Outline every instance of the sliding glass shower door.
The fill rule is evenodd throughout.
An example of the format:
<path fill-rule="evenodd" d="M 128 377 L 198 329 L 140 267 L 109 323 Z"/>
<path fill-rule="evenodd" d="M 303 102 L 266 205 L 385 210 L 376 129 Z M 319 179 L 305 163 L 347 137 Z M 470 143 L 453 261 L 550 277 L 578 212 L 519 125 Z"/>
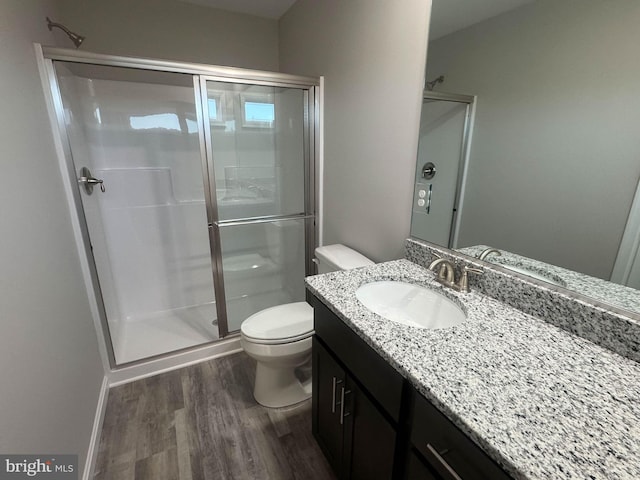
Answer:
<path fill-rule="evenodd" d="M 304 275 L 313 272 L 312 253 L 315 245 L 314 184 L 316 79 L 222 67 L 98 55 L 52 48 L 44 60 L 74 206 L 82 236 L 79 248 L 86 256 L 88 290 L 93 293 L 113 367 L 214 342 L 238 331 L 242 322 L 255 312 L 274 305 L 304 300 Z"/>
<path fill-rule="evenodd" d="M 308 116 L 308 94 L 302 88 L 235 83 L 202 79 L 205 118 L 208 118 L 207 145 L 215 187 L 212 196 L 216 216 L 212 226 L 219 257 L 221 261 L 218 285 L 223 285 L 224 298 L 218 301 L 226 307 L 227 331 L 237 331 L 245 318 L 262 309 L 279 304 L 304 300 L 303 278 L 306 270 L 305 235 L 309 221 L 307 196 L 309 192 L 308 151 L 305 134 L 305 120 Z"/>
<path fill-rule="evenodd" d="M 116 363 L 121 364 L 213 341 L 218 338 L 214 289 L 204 193 L 203 173 L 192 75 L 56 62 L 55 66 L 63 105 L 67 134 L 80 188 L 80 194 Z"/>

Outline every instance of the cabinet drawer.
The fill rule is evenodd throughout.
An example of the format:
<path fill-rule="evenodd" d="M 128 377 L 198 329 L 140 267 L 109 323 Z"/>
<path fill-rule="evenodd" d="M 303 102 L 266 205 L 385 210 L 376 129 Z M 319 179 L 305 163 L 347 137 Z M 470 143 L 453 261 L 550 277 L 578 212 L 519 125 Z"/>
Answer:
<path fill-rule="evenodd" d="M 431 468 L 427 466 L 413 449 L 411 449 L 408 455 L 408 461 L 407 472 L 404 480 L 440 480 L 434 474 Z"/>
<path fill-rule="evenodd" d="M 511 478 L 491 459 L 448 419 L 418 392 L 414 391 L 414 408 L 413 419 L 411 423 L 411 442 L 416 450 L 420 453 L 431 467 L 444 479 L 469 479 L 506 480 Z"/>
<path fill-rule="evenodd" d="M 316 335 L 334 354 L 390 416 L 395 422 L 399 420 L 400 414 L 403 380 L 402 376 L 333 313 L 313 295 L 307 294 L 307 300 L 314 308 L 314 327 Z"/>

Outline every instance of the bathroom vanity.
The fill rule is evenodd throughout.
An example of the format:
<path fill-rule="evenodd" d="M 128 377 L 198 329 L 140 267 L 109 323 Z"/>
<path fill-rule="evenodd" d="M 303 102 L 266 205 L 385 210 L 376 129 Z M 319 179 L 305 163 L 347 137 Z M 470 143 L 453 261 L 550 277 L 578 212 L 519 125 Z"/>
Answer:
<path fill-rule="evenodd" d="M 339 478 L 384 479 L 397 478 L 420 479 L 454 478 L 501 479 L 511 478 L 504 472 L 436 408 L 320 301 L 311 295 L 309 301 L 314 305 L 316 332 L 313 347 L 313 433 Z"/>
<path fill-rule="evenodd" d="M 405 259 L 358 269 L 307 278 L 308 300 L 315 308 L 315 335 L 313 349 L 313 433 L 339 478 L 394 479 L 458 479 L 640 478 L 640 364 L 477 291 L 464 294 L 447 289 L 435 281 L 433 272 Z M 439 292 L 460 306 L 467 318 L 461 325 L 433 330 L 393 323 L 363 307 L 354 294 L 361 285 L 382 280 L 414 283 Z"/>

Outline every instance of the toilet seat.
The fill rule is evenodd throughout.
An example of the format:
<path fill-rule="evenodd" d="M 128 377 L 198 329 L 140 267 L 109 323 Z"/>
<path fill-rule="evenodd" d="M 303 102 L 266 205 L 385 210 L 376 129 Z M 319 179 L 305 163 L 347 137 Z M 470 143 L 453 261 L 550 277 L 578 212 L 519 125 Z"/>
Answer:
<path fill-rule="evenodd" d="M 316 332 L 312 331 L 308 332 L 305 334 L 293 337 L 289 337 L 280 339 L 272 339 L 268 340 L 264 339 L 259 339 L 243 334 L 241 335 L 246 341 L 257 344 L 268 345 L 281 345 L 303 340 L 312 336 Z"/>
<path fill-rule="evenodd" d="M 313 335 L 313 308 L 305 302 L 295 302 L 271 307 L 256 313 L 245 320 L 241 326 L 241 334 L 247 341 L 260 344 L 273 345 L 290 343 L 303 340 Z"/>

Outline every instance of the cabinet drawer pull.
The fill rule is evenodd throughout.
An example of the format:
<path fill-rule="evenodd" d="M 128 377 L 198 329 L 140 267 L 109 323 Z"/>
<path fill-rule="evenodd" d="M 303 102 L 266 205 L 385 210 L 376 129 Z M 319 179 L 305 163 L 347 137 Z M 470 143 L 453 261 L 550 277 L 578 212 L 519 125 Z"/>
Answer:
<path fill-rule="evenodd" d="M 444 459 L 438 452 L 431 444 L 427 443 L 426 445 L 428 454 L 427 457 L 432 457 L 428 460 L 435 461 L 437 465 L 433 466 L 441 466 L 440 472 L 442 475 L 446 475 L 447 480 L 462 480 L 461 478 L 455 471 Z M 449 450 L 443 450 L 443 453 L 447 452 Z"/>
<path fill-rule="evenodd" d="M 337 385 L 341 384 L 343 381 L 338 379 L 334 376 L 332 379 L 332 398 L 331 409 L 331 413 L 335 413 L 336 409 L 336 389 Z"/>
<path fill-rule="evenodd" d="M 344 421 L 344 417 L 348 416 L 351 414 L 348 412 L 345 413 L 345 395 L 350 394 L 352 390 L 345 390 L 344 385 L 341 389 L 340 413 L 340 424 L 343 425 Z"/>

